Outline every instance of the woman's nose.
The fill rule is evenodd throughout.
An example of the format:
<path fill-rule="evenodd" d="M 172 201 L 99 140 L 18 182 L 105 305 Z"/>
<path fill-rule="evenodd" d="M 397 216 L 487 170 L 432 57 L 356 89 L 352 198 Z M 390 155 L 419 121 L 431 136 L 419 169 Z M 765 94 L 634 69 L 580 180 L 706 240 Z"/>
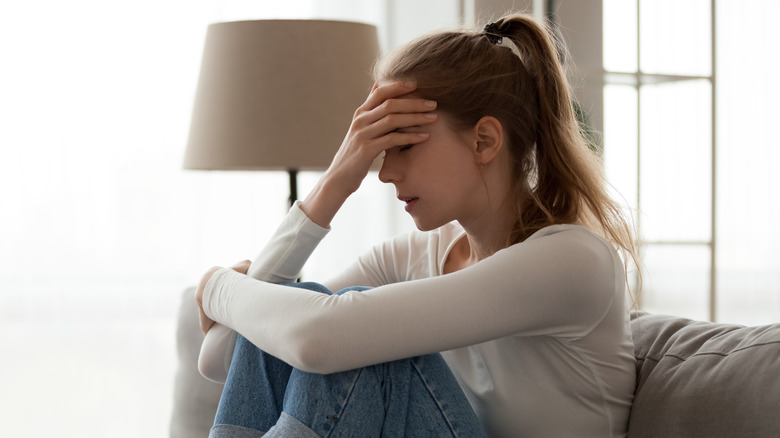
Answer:
<path fill-rule="evenodd" d="M 383 161 L 382 166 L 378 174 L 379 180 L 384 183 L 394 183 L 398 181 L 400 177 L 400 174 L 397 163 L 391 153 L 386 153 Z"/>

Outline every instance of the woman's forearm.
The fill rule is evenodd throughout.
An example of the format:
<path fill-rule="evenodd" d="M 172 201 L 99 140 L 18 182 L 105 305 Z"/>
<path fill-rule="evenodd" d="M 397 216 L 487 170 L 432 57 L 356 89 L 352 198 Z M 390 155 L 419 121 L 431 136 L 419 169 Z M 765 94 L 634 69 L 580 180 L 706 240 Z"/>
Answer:
<path fill-rule="evenodd" d="M 304 264 L 321 239 L 327 234 L 328 230 L 315 224 L 295 204 L 282 222 L 274 235 L 249 268 L 247 275 L 256 279 L 276 283 L 292 282 L 297 279 Z M 199 370 L 204 377 L 216 382 L 225 382 L 235 342 L 235 331 L 216 322 L 207 333 L 201 348 L 198 363 Z"/>
<path fill-rule="evenodd" d="M 323 228 L 329 228 L 331 222 L 339 210 L 346 200 L 352 193 L 344 190 L 339 190 L 332 185 L 327 174 L 322 177 L 300 205 L 300 208 L 313 223 Z"/>
<path fill-rule="evenodd" d="M 427 132 L 401 132 L 404 128 L 427 125 L 434 122 L 437 116 L 433 112 L 437 103 L 418 98 L 400 98 L 411 93 L 416 87 L 415 83 L 392 82 L 375 85 L 366 101 L 356 112 L 347 135 L 328 169 L 303 202 L 294 206 L 270 242 L 251 265 L 247 274 L 251 278 L 271 283 L 283 283 L 295 281 L 308 258 L 327 232 L 330 223 L 348 197 L 358 189 L 375 159 L 383 152 L 394 147 L 425 142 L 429 136 Z M 218 360 L 229 346 L 222 343 L 206 343 L 206 350 L 212 344 L 217 351 L 213 354 L 203 350 L 201 354 Z"/>
<path fill-rule="evenodd" d="M 393 360 L 463 347 L 510 335 L 553 335 L 568 338 L 582 337 L 590 331 L 613 305 L 621 305 L 623 271 L 620 259 L 608 243 L 583 228 L 574 228 L 563 231 L 551 230 L 496 254 L 470 267 L 451 274 L 381 286 L 364 292 L 349 292 L 342 295 L 328 295 L 256 281 L 229 269 L 218 270 L 207 285 L 202 305 L 208 316 L 233 328 L 263 350 L 304 371 L 319 373 L 330 373 Z"/>
<path fill-rule="evenodd" d="M 300 272 L 313 251 L 329 231 L 328 227 L 323 227 L 312 221 L 300 208 L 301 203 L 297 203 L 290 210 L 272 237 L 250 266 L 247 275 L 258 280 L 274 283 L 280 283 L 293 282 L 300 276 Z"/>
<path fill-rule="evenodd" d="M 207 333 L 202 345 L 198 360 L 198 368 L 201 375 L 210 380 L 219 383 L 224 383 L 226 380 L 236 339 L 236 332 L 229 328 L 216 322 Z"/>

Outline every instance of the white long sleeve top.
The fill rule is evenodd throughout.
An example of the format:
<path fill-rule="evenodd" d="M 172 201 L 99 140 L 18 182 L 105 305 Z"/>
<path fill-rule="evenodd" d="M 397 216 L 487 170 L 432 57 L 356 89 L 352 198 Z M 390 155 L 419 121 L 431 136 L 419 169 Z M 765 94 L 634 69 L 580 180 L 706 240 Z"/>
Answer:
<path fill-rule="evenodd" d="M 207 335 L 200 357 L 200 369 L 209 379 L 224 380 L 232 351 L 233 329 L 264 350 L 306 372 L 329 373 L 434 352 L 441 352 L 490 436 L 577 437 L 624 437 L 635 384 L 635 364 L 625 296 L 624 267 L 613 246 L 581 225 L 554 225 L 463 270 L 443 275 L 443 266 L 452 247 L 465 233 L 458 225 L 449 224 L 429 233 L 414 232 L 392 239 L 374 248 L 344 272 L 323 283 L 333 291 L 354 285 L 371 286 L 375 289 L 336 296 L 271 284 L 295 281 L 304 263 L 327 231 L 312 223 L 296 205 L 245 276 L 228 269 L 219 270 L 206 285 L 203 301 L 204 312 L 218 323 Z"/>

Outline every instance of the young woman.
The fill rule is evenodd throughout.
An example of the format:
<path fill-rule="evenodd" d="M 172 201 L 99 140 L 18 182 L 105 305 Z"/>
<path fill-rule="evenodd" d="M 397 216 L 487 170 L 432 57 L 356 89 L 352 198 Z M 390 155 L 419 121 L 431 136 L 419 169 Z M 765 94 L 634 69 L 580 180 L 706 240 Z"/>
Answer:
<path fill-rule="evenodd" d="M 214 268 L 205 274 L 196 293 L 206 338 L 201 355 L 201 371 L 212 379 L 227 380 L 212 436 L 349 436 L 531 436 L 624 437 L 636 378 L 627 308 L 625 273 L 618 250 L 633 258 L 634 250 L 629 226 L 605 191 L 598 157 L 589 149 L 579 128 L 555 38 L 529 16 L 507 16 L 479 31 L 444 32 L 418 39 L 388 57 L 375 68 L 376 85 L 355 115 L 346 137 L 332 164 L 306 199 L 293 207 L 273 238 L 250 267 L 248 261 L 231 269 Z M 384 155 L 379 179 L 393 185 L 419 230 L 381 244 L 322 286 L 274 284 L 293 282 L 344 201 L 359 187 L 374 160 Z M 353 285 L 370 287 L 331 293 Z"/>

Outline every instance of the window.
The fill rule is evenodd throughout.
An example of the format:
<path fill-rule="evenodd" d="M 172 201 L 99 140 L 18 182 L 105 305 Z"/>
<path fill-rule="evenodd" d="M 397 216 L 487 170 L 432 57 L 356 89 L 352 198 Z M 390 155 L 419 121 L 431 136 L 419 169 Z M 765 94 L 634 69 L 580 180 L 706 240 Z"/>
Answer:
<path fill-rule="evenodd" d="M 683 2 L 668 0 L 603 0 L 604 123 L 605 165 L 608 179 L 633 210 L 643 242 L 644 287 L 641 306 L 648 311 L 747 324 L 776 322 L 780 317 L 780 256 L 775 249 L 780 242 L 780 234 L 772 230 L 780 215 L 776 200 L 780 179 L 771 167 L 777 157 L 776 139 L 770 137 L 771 121 L 780 117 L 778 83 L 768 76 L 779 67 L 769 43 L 780 41 L 780 33 L 769 19 L 780 12 L 780 5 L 771 1 L 751 0 L 744 2 L 690 0 Z"/>

